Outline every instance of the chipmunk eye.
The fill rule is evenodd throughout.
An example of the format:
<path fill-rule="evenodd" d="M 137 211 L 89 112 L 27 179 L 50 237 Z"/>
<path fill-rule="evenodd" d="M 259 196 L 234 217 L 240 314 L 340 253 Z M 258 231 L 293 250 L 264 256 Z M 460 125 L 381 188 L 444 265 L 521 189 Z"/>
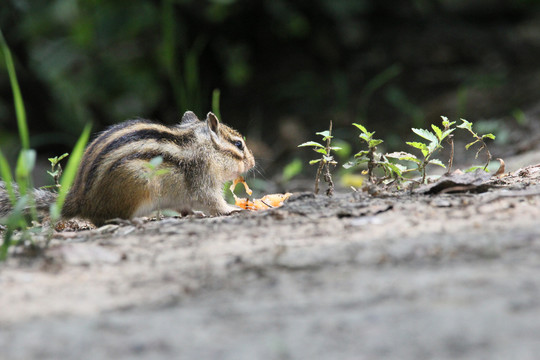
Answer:
<path fill-rule="evenodd" d="M 236 141 L 233 143 L 239 150 L 243 150 L 244 146 L 242 142 L 240 141 Z"/>

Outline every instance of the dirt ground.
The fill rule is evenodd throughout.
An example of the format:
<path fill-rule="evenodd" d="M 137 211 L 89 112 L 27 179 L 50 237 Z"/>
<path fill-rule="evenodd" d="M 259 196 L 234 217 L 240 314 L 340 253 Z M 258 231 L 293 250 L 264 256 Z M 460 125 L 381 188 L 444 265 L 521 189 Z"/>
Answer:
<path fill-rule="evenodd" d="M 0 359 L 12 359 L 329 359 L 538 359 L 540 344 L 540 166 L 532 166 L 497 180 L 479 193 L 370 195 L 348 191 L 330 198 L 297 192 L 284 207 L 260 213 L 245 212 L 226 217 L 167 219 L 136 225 L 108 225 L 97 230 L 57 233 L 45 254 L 36 258 L 13 256 L 0 268 Z"/>

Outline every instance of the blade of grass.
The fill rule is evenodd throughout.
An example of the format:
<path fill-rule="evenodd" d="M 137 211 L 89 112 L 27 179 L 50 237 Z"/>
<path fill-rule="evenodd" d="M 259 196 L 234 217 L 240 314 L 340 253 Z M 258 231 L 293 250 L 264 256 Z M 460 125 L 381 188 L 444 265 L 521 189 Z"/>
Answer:
<path fill-rule="evenodd" d="M 22 97 L 11 52 L 0 29 L 0 47 L 3 53 L 8 73 L 13 94 L 14 103 L 18 127 L 22 148 L 22 150 L 19 156 L 15 170 L 16 180 L 19 186 L 19 191 L 22 198 L 27 194 L 28 204 L 33 220 L 38 219 L 32 194 L 32 189 L 31 172 L 34 166 L 35 160 L 35 151 L 30 148 L 29 133 L 26 118 L 26 113 Z"/>
<path fill-rule="evenodd" d="M 51 219 L 53 223 L 59 219 L 61 214 L 61 210 L 63 206 L 68 192 L 75 178 L 78 166 L 84 153 L 84 150 L 89 138 L 91 129 L 91 125 L 87 124 L 72 151 L 65 168 L 61 179 L 60 180 L 60 188 L 56 202 L 51 205 Z"/>
<path fill-rule="evenodd" d="M 197 43 L 188 52 L 184 58 L 185 65 L 184 74 L 183 74 L 185 86 L 189 100 L 189 108 L 193 109 L 194 113 L 200 113 L 202 109 L 200 102 L 199 77 L 199 68 L 198 64 L 199 58 L 199 51 Z"/>
<path fill-rule="evenodd" d="M 218 119 L 222 121 L 222 120 L 220 112 L 220 90 L 218 89 L 214 89 L 212 95 L 212 111 L 216 116 Z"/>
<path fill-rule="evenodd" d="M 187 105 L 188 101 L 184 84 L 177 69 L 177 56 L 176 49 L 178 45 L 175 40 L 175 34 L 177 31 L 174 16 L 174 4 L 173 0 L 162 0 L 161 25 L 162 23 L 162 47 L 164 66 L 169 78 L 172 88 L 176 105 L 180 111 L 188 110 Z"/>
<path fill-rule="evenodd" d="M 15 172 L 16 181 L 19 187 L 19 191 L 21 198 L 27 198 L 27 204 L 32 220 L 37 220 L 37 213 L 33 191 L 32 172 L 34 168 L 36 159 L 36 152 L 32 149 L 22 149 L 19 155 Z"/>
<path fill-rule="evenodd" d="M 15 206 L 17 200 L 13 186 L 13 176 L 7 160 L 4 155 L 0 149 L 0 174 L 5 184 L 8 195 L 13 206 Z"/>
<path fill-rule="evenodd" d="M 11 53 L 1 30 L 0 31 L 0 47 L 2 50 L 4 56 L 7 69 L 13 94 L 17 120 L 22 147 L 26 150 L 30 148 L 29 134 L 26 119 L 26 114 L 22 97 L 19 86 Z"/>

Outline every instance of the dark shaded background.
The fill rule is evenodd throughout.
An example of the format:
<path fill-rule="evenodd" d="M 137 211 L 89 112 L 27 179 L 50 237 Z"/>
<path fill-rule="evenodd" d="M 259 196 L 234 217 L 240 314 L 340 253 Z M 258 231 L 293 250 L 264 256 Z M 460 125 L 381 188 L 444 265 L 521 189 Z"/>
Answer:
<path fill-rule="evenodd" d="M 540 87 L 540 14 L 537 0 L 411 0 L 391 1 L 369 0 L 194 0 L 132 1 L 90 0 L 23 1 L 5 0 L 0 7 L 0 27 L 14 55 L 32 136 L 32 146 L 45 156 L 57 155 L 70 149 L 86 122 L 93 122 L 95 132 L 108 125 L 139 116 L 170 124 L 178 121 L 184 110 L 191 109 L 201 116 L 210 110 L 212 89 L 220 88 L 222 120 L 246 134 L 263 167 L 285 163 L 295 156 L 297 143 L 316 138 L 313 132 L 325 129 L 332 118 L 337 136 L 353 143 L 357 134 L 350 122 L 361 122 L 377 132 L 388 148 L 405 146 L 400 141 L 410 133 L 410 127 L 426 127 L 444 114 L 454 120 L 461 116 L 502 134 L 498 141 L 506 153 L 517 152 L 515 140 L 528 133 L 538 120 Z M 17 148 L 16 125 L 10 86 L 2 58 L 0 65 L 0 146 L 14 152 Z"/>

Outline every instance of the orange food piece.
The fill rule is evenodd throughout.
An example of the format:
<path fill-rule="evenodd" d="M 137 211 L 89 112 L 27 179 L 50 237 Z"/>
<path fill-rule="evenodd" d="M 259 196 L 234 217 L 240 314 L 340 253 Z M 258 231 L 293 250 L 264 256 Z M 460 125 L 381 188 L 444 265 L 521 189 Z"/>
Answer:
<path fill-rule="evenodd" d="M 234 194 L 234 190 L 236 186 L 238 183 L 242 183 L 244 187 L 246 192 L 248 195 L 252 195 L 252 191 L 247 184 L 242 176 L 239 176 L 239 177 L 235 179 L 230 187 L 230 191 L 232 192 L 236 200 L 236 195 Z"/>
<path fill-rule="evenodd" d="M 235 197 L 235 204 L 243 209 L 250 210 L 264 210 L 268 209 L 282 206 L 285 200 L 286 200 L 293 194 L 289 193 L 283 194 L 270 194 L 263 197 L 259 199 L 250 200 L 246 198 L 241 198 Z"/>
<path fill-rule="evenodd" d="M 268 209 L 282 206 L 284 202 L 292 195 L 291 193 L 279 194 L 270 194 L 265 196 L 260 199 L 255 199 L 251 200 L 247 198 L 238 198 L 234 192 L 235 187 L 238 183 L 242 183 L 244 185 L 246 193 L 251 196 L 252 190 L 248 186 L 244 179 L 241 176 L 234 180 L 230 188 L 231 192 L 232 192 L 235 199 L 235 205 L 243 209 L 248 210 L 264 210 Z"/>

